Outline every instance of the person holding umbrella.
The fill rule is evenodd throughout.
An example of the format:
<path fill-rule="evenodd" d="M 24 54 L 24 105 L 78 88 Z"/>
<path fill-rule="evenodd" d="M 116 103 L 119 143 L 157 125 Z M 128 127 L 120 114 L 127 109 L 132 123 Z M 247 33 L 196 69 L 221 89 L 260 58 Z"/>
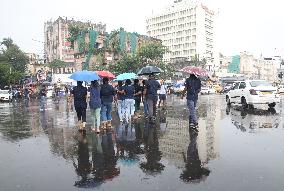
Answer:
<path fill-rule="evenodd" d="M 158 97 L 157 91 L 161 88 L 159 87 L 161 87 L 159 82 L 155 79 L 154 74 L 150 74 L 149 76 L 149 80 L 147 81 L 146 88 L 144 90 L 144 94 L 147 100 L 148 107 L 149 111 L 149 115 L 150 119 L 151 119 L 155 120 L 156 112 L 156 108 Z"/>
<path fill-rule="evenodd" d="M 116 94 L 117 104 L 118 114 L 120 121 L 121 122 L 122 122 L 125 116 L 125 98 L 123 88 L 123 81 L 118 81 L 118 85 L 116 89 Z"/>
<path fill-rule="evenodd" d="M 123 88 L 125 95 L 125 104 L 126 122 L 128 123 L 133 115 L 134 115 L 135 107 L 135 102 L 134 97 L 135 89 L 133 85 L 131 85 L 131 80 L 129 79 L 127 79 L 125 83 L 125 86 Z"/>
<path fill-rule="evenodd" d="M 103 129 L 106 129 L 106 127 L 110 127 L 112 126 L 111 122 L 112 118 L 111 114 L 112 110 L 112 106 L 113 98 L 115 94 L 115 89 L 109 83 L 109 79 L 105 77 L 104 79 L 103 77 L 103 84 L 101 84 L 101 88 L 100 93 L 102 105 L 101 111 L 102 119 L 102 123 Z"/>
<path fill-rule="evenodd" d="M 201 90 L 201 83 L 200 79 L 195 76 L 194 74 L 190 74 L 190 77 L 186 79 L 185 86 L 185 87 L 182 93 L 181 99 L 183 99 L 184 94 L 187 93 L 187 104 L 189 111 L 189 124 L 191 127 L 196 126 L 198 125 L 196 113 L 196 106 L 198 98 L 198 94 Z"/>
<path fill-rule="evenodd" d="M 74 97 L 74 104 L 78 119 L 78 123 L 77 125 L 79 128 L 79 130 L 83 130 L 85 129 L 86 121 L 86 112 L 87 104 L 86 100 L 87 94 L 87 88 L 82 86 L 83 82 L 81 81 L 77 81 L 77 86 L 75 86 L 71 92 L 71 93 Z"/>
<path fill-rule="evenodd" d="M 91 86 L 89 90 L 90 94 L 90 101 L 89 103 L 92 115 L 93 121 L 93 128 L 92 130 L 98 133 L 100 132 L 99 126 L 100 128 L 100 123 L 101 101 L 100 95 L 101 87 L 99 85 L 97 80 L 93 81 L 91 81 Z"/>

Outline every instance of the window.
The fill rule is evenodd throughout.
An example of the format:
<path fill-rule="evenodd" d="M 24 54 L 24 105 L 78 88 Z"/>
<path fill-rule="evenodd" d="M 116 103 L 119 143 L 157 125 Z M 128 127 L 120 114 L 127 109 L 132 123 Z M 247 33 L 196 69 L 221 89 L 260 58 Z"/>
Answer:
<path fill-rule="evenodd" d="M 272 86 L 269 82 L 265 81 L 251 81 L 250 84 L 252 87 L 263 86 Z"/>
<path fill-rule="evenodd" d="M 239 89 L 245 89 L 246 85 L 245 82 L 241 82 L 239 86 Z"/>
<path fill-rule="evenodd" d="M 233 88 L 234 90 L 237 89 L 238 89 L 239 85 L 239 82 L 235 84 Z"/>

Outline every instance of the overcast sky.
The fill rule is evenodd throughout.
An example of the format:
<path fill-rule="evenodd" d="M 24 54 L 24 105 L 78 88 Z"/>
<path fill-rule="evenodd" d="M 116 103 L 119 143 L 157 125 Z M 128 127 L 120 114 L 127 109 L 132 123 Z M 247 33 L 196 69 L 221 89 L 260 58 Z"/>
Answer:
<path fill-rule="evenodd" d="M 170 4 L 173 0 L 96 0 L 19 0 L 1 0 L 0 25 L 0 40 L 5 37 L 11 37 L 24 51 L 29 52 L 43 53 L 43 47 L 42 43 L 31 40 L 43 41 L 43 30 L 44 22 L 51 19 L 55 19 L 61 16 L 73 17 L 77 19 L 90 20 L 96 22 L 102 22 L 107 24 L 107 31 L 121 27 L 131 32 L 135 31 L 141 34 L 146 34 L 145 27 L 145 17 L 151 15 L 152 11 L 156 12 Z M 204 4 L 214 8 L 215 10 L 219 10 L 219 22 L 217 42 L 220 52 L 226 55 L 233 55 L 245 50 L 253 53 L 258 57 L 261 53 L 265 56 L 272 56 L 276 54 L 284 55 L 284 28 L 283 23 L 284 13 L 283 9 L 284 3 L 279 0 L 260 1 L 238 0 L 203 0 Z"/>

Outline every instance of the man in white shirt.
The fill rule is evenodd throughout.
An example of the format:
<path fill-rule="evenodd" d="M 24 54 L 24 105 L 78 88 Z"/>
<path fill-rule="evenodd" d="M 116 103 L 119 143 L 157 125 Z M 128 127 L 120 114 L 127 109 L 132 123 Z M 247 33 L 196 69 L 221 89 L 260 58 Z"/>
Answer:
<path fill-rule="evenodd" d="M 166 100 L 167 90 L 167 86 L 165 85 L 163 80 L 162 79 L 160 83 L 161 87 L 159 91 L 159 101 L 158 105 L 159 109 L 162 101 L 162 107 L 164 108 L 166 105 Z"/>

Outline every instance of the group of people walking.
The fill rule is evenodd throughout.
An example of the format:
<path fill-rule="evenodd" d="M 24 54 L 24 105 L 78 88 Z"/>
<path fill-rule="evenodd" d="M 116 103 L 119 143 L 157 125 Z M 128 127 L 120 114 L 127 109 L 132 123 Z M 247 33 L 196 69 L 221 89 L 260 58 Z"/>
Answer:
<path fill-rule="evenodd" d="M 101 129 L 111 128 L 112 124 L 112 110 L 113 102 L 115 102 L 117 107 L 117 111 L 120 122 L 130 123 L 134 116 L 141 117 L 140 106 L 142 101 L 143 104 L 145 117 L 155 121 L 157 106 L 158 97 L 159 101 L 158 107 L 166 105 L 166 99 L 167 89 L 162 80 L 160 83 L 156 80 L 154 75 L 149 75 L 149 80 L 143 80 L 141 86 L 138 79 L 135 79 L 133 85 L 131 80 L 127 79 L 125 83 L 122 81 L 118 81 L 118 85 L 115 87 L 109 84 L 109 78 L 103 78 L 101 86 L 97 81 L 92 81 L 89 89 L 83 86 L 83 82 L 79 81 L 77 82 L 77 86 L 72 89 L 71 94 L 74 98 L 74 104 L 78 119 L 78 125 L 79 129 L 83 130 L 86 125 L 87 93 L 90 92 L 89 105 L 93 122 L 93 130 L 99 133 Z M 199 79 L 193 75 L 186 80 L 185 87 L 183 94 L 187 93 L 187 103 L 190 113 L 189 120 L 191 125 L 198 125 L 197 121 L 195 108 L 198 98 L 198 94 L 201 88 L 201 84 Z"/>
<path fill-rule="evenodd" d="M 85 128 L 86 124 L 87 95 L 89 91 L 90 94 L 89 101 L 89 106 L 91 111 L 91 115 L 93 120 L 93 130 L 100 133 L 100 129 L 104 129 L 111 128 L 112 124 L 112 114 L 111 116 L 113 102 L 116 102 L 117 107 L 117 111 L 119 118 L 120 122 L 124 122 L 128 123 L 132 120 L 134 116 L 141 117 L 140 107 L 142 102 L 144 106 L 144 113 L 146 117 L 152 119 L 150 120 L 155 120 L 156 112 L 156 107 L 158 99 L 158 90 L 161 90 L 161 86 L 159 82 L 155 79 L 154 75 L 150 75 L 148 80 L 143 80 L 141 86 L 138 79 L 135 79 L 133 85 L 131 80 L 127 79 L 125 83 L 122 81 L 118 81 L 118 85 L 115 87 L 109 84 L 109 78 L 103 78 L 101 86 L 97 81 L 92 81 L 89 89 L 83 86 L 83 81 L 78 81 L 76 85 L 71 92 L 74 98 L 74 104 L 78 119 L 78 123 L 77 126 L 82 130 Z M 166 98 L 166 90 L 161 91 L 160 99 L 165 100 Z"/>

